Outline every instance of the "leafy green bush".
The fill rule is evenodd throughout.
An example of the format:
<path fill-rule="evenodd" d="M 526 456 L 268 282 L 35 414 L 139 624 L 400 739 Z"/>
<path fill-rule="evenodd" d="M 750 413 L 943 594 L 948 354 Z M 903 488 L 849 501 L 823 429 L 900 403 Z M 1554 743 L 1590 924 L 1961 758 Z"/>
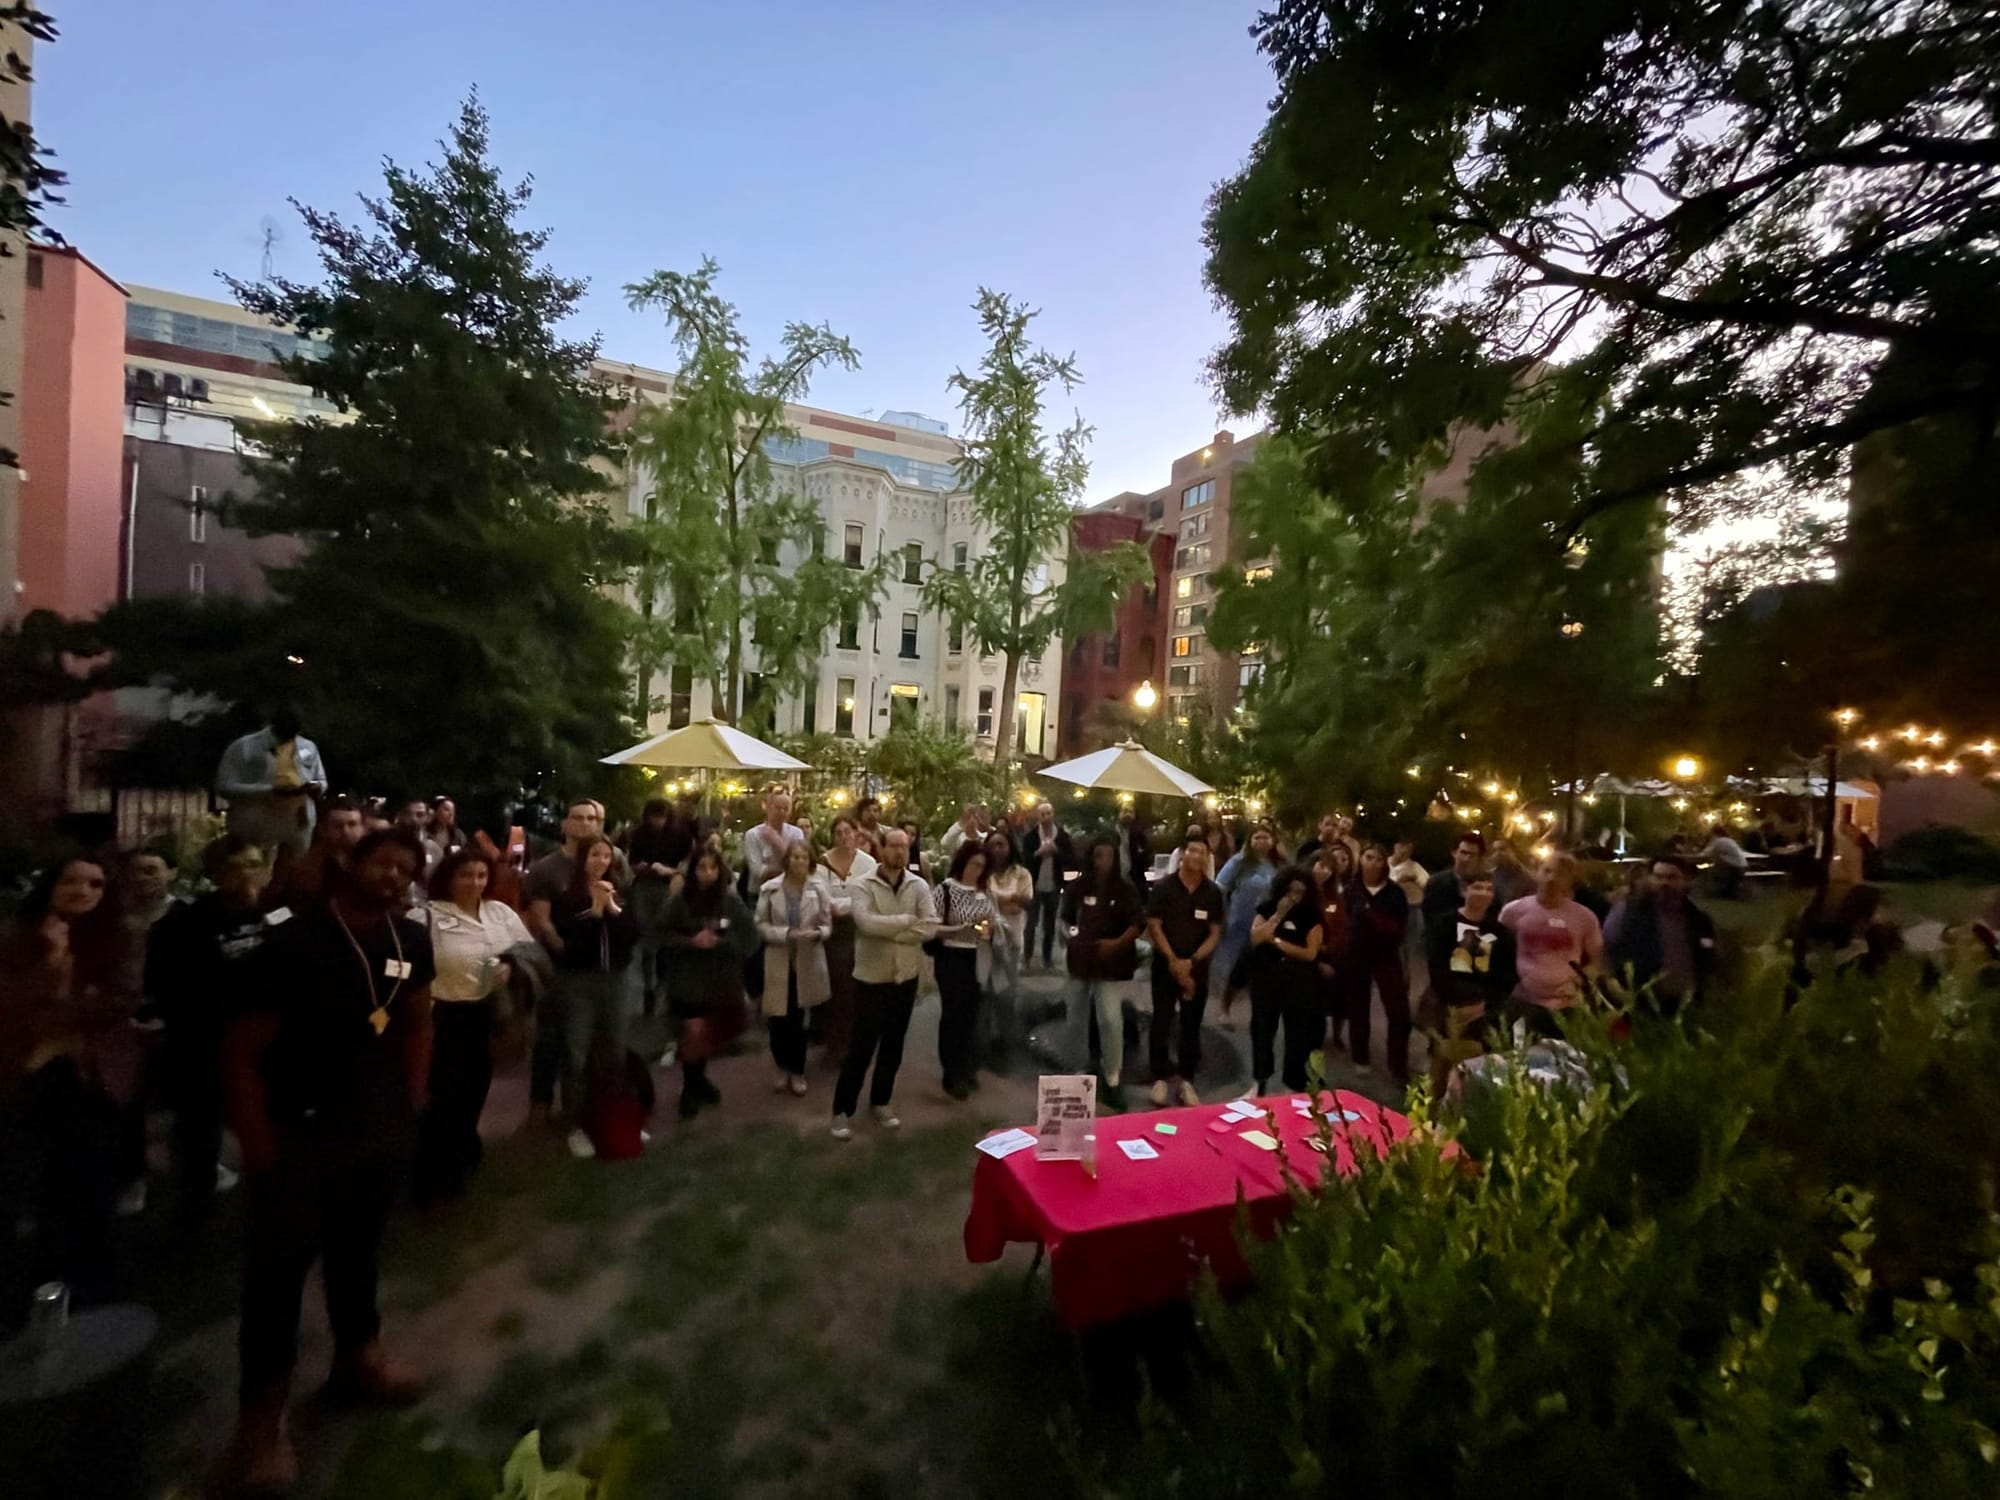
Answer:
<path fill-rule="evenodd" d="M 1994 1211 L 2000 1139 L 2000 1026 L 1990 999 L 1902 979 L 1820 986 L 1787 1013 L 1778 976 L 1765 976 L 1701 1017 L 1721 1035 L 1646 1022 L 1622 1045 L 1586 1021 L 1575 1029 L 1596 1081 L 1583 1097 L 1546 1093 L 1520 1079 L 1500 1089 L 1498 1143 L 1475 1172 L 1446 1155 L 1449 1128 L 1425 1124 L 1411 1144 L 1323 1197 L 1302 1196 L 1285 1232 L 1251 1250 L 1257 1283 L 1238 1301 L 1202 1297 L 1203 1351 L 1190 1400 L 1146 1407 L 1144 1440 L 1127 1462 L 1088 1475 L 1097 1495 L 1423 1497 L 1551 1496 L 1782 1497 L 1860 1493 L 1933 1497 L 2000 1494 L 2000 1223 Z"/>
<path fill-rule="evenodd" d="M 1957 880 L 1980 881 L 2000 880 L 2000 845 L 1964 828 L 1931 823 L 1896 840 L 1884 854 L 1885 870 L 1896 878 L 1912 880 Z"/>

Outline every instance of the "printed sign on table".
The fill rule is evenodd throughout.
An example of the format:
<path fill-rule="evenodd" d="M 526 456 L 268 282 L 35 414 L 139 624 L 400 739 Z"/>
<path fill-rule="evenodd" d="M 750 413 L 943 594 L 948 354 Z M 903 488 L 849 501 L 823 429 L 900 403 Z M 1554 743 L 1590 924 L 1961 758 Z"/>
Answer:
<path fill-rule="evenodd" d="M 1084 1152 L 1084 1137 L 1094 1131 L 1096 1078 L 1093 1074 L 1079 1075 L 1042 1075 L 1038 1083 L 1038 1114 L 1036 1156 L 1038 1161 L 1082 1160 Z"/>

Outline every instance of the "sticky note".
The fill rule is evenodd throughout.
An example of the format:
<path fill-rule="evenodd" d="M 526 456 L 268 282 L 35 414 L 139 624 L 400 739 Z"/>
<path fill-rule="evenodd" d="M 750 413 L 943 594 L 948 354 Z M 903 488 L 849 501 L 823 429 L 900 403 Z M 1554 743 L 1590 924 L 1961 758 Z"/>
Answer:
<path fill-rule="evenodd" d="M 1239 1138 L 1263 1150 L 1275 1152 L 1279 1149 L 1279 1142 L 1260 1129 L 1242 1132 Z"/>
<path fill-rule="evenodd" d="M 1177 1134 L 1178 1127 L 1168 1123 L 1160 1123 L 1155 1125 L 1154 1129 L 1157 1134 L 1168 1136 Z"/>
<path fill-rule="evenodd" d="M 1143 1139 L 1125 1139 L 1118 1142 L 1120 1149 L 1128 1159 L 1136 1161 L 1157 1159 L 1159 1154 L 1150 1142 Z"/>

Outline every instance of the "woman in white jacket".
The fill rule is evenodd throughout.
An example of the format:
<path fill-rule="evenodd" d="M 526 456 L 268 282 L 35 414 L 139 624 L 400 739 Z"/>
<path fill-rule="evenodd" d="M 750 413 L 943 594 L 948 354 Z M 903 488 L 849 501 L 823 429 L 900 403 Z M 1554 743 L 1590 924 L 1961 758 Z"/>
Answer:
<path fill-rule="evenodd" d="M 781 873 L 762 883 L 756 911 L 757 928 L 765 943 L 762 1007 L 769 1031 L 771 1052 L 777 1070 L 774 1088 L 800 1097 L 806 1093 L 806 1012 L 826 1002 L 831 991 L 825 944 L 832 931 L 832 901 L 824 885 L 814 877 L 812 856 L 807 845 L 797 840 L 786 846 Z"/>

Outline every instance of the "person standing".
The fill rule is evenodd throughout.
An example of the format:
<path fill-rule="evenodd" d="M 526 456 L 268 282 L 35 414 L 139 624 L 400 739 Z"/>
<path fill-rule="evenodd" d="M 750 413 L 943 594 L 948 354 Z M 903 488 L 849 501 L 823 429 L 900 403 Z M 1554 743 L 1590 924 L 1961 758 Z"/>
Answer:
<path fill-rule="evenodd" d="M 852 1034 L 856 1005 L 854 972 L 855 932 L 853 914 L 856 886 L 877 870 L 877 861 L 859 847 L 859 827 L 854 817 L 842 813 L 831 824 L 832 845 L 821 859 L 819 873 L 829 898 L 833 929 L 825 945 L 830 991 L 823 1015 L 821 1040 L 828 1060 L 837 1066 L 847 1054 Z"/>
<path fill-rule="evenodd" d="M 1034 896 L 1027 923 L 1024 954 L 1032 955 L 1038 922 L 1041 928 L 1043 969 L 1053 968 L 1052 953 L 1061 898 L 1066 882 L 1074 878 L 1077 870 L 1071 834 L 1058 826 L 1052 804 L 1045 800 L 1037 805 L 1035 823 L 1027 832 L 1022 844 L 1023 861 L 1032 875 Z"/>
<path fill-rule="evenodd" d="M 315 799 L 328 791 L 328 777 L 317 745 L 302 735 L 296 710 L 284 705 L 273 712 L 267 725 L 230 743 L 217 765 L 214 790 L 227 804 L 227 830 L 279 852 L 281 863 L 305 854 L 311 843 L 316 816 Z"/>
<path fill-rule="evenodd" d="M 529 931 L 548 948 L 560 969 L 564 942 L 553 920 L 553 910 L 575 883 L 583 851 L 603 835 L 603 805 L 588 797 L 572 797 L 566 805 L 561 827 L 563 844 L 531 864 L 521 890 L 527 904 L 524 914 Z M 552 1115 L 559 1080 L 564 1076 L 565 1041 L 564 988 L 559 982 L 544 998 L 538 1009 L 534 1047 L 530 1067 L 530 1126 L 538 1126 Z M 622 854 L 616 854 L 609 878 L 615 890 L 622 891 L 631 884 L 631 869 Z M 583 1100 L 563 1098 L 564 1112 L 580 1120 Z"/>
<path fill-rule="evenodd" d="M 272 903 L 301 911 L 326 899 L 348 871 L 352 853 L 366 831 L 362 806 L 349 796 L 337 796 L 326 801 L 317 836 L 308 852 L 282 869 L 274 868 L 273 880 L 266 891 Z"/>
<path fill-rule="evenodd" d="M 1440 1030 L 1430 1044 L 1433 1097 L 1442 1098 L 1452 1070 L 1461 1062 L 1486 1053 L 1517 980 L 1513 933 L 1500 919 L 1491 878 L 1481 871 L 1466 878 L 1458 907 L 1450 913 L 1433 913 L 1426 925 L 1426 954 L 1432 993 L 1439 1000 Z"/>
<path fill-rule="evenodd" d="M 1311 1053 L 1325 1036 L 1317 963 L 1324 936 L 1310 873 L 1295 865 L 1276 873 L 1254 913 L 1248 962 L 1251 992 L 1252 1069 L 1257 1095 L 1267 1094 L 1277 1061 L 1274 1043 L 1280 1023 L 1286 1035 L 1281 1078 L 1287 1088 L 1300 1091 L 1307 1087 Z"/>
<path fill-rule="evenodd" d="M 807 1013 L 825 1003 L 831 994 L 826 949 L 833 925 L 831 900 L 824 886 L 814 878 L 812 854 L 806 841 L 795 841 L 784 849 L 782 870 L 761 886 L 756 914 L 757 933 L 763 940 L 764 985 L 761 1001 L 777 1072 L 773 1090 L 802 1097 L 807 1091 L 805 1072 L 807 1041 Z"/>
<path fill-rule="evenodd" d="M 880 820 L 880 802 L 875 796 L 865 796 L 857 801 L 855 810 L 858 836 L 857 843 L 860 849 L 879 861 L 880 844 L 884 833 Z"/>
<path fill-rule="evenodd" d="M 1151 839 L 1146 823 L 1137 816 L 1133 802 L 1122 802 L 1116 814 L 1121 872 L 1136 890 L 1143 892 L 1147 885 L 1147 878 L 1153 862 Z"/>
<path fill-rule="evenodd" d="M 990 947 L 990 984 L 993 1000 L 988 1031 L 994 1047 L 1003 1053 L 1016 1037 L 1020 981 L 1025 959 L 1025 935 L 1027 914 L 1034 895 L 1032 878 L 1026 867 L 1017 861 L 1011 839 L 997 830 L 984 836 L 986 855 L 986 891 L 993 904 L 995 919 Z"/>
<path fill-rule="evenodd" d="M 1511 842 L 1504 838 L 1495 842 L 1491 849 L 1491 865 L 1496 897 L 1503 907 L 1533 894 L 1538 885 L 1538 877 L 1527 870 Z"/>
<path fill-rule="evenodd" d="M 923 878 L 908 872 L 909 839 L 900 829 L 882 833 L 877 871 L 855 884 L 853 915 L 857 930 L 855 949 L 856 1013 L 854 1036 L 833 1097 L 833 1138 L 849 1141 L 862 1084 L 874 1065 L 870 1096 L 877 1123 L 886 1130 L 900 1126 L 891 1103 L 921 970 L 922 944 L 936 933 L 937 923 L 931 892 Z"/>
<path fill-rule="evenodd" d="M 52 866 L 21 901 L 0 959 L 0 1161 L 25 1188 L 34 1213 L 27 1288 L 47 1278 L 67 1281 L 87 1300 L 110 1293 L 110 1229 L 126 1153 L 126 1118 L 121 1104 L 104 1086 L 101 1063 L 107 1039 L 123 1030 L 133 1011 L 124 982 L 126 933 L 108 891 L 107 867 L 93 858 L 71 857 Z"/>
<path fill-rule="evenodd" d="M 401 903 L 421 864 L 422 850 L 406 832 L 386 829 L 365 837 L 354 851 L 351 876 L 324 906 L 293 917 L 269 944 L 266 1002 L 234 1025 L 226 1049 L 231 1117 L 248 1170 L 248 1216 L 239 1343 L 241 1370 L 239 1422 L 222 1472 L 244 1489 L 287 1489 L 299 1476 L 285 1424 L 305 1282 L 312 1261 L 320 1259 L 335 1353 L 329 1392 L 340 1399 L 406 1405 L 419 1395 L 419 1382 L 387 1360 L 379 1337 L 378 1270 L 383 1233 L 425 1097 L 430 1070 L 433 957 L 429 934 L 401 915 Z"/>
<path fill-rule="evenodd" d="M 146 958 L 146 988 L 164 1020 L 169 1093 L 173 1108 L 172 1157 L 177 1185 L 177 1211 L 189 1224 L 207 1215 L 216 1193 L 235 1186 L 238 1176 L 220 1163 L 223 1121 L 223 1042 L 230 1026 L 257 1003 L 265 978 L 260 958 L 268 942 L 294 914 L 284 907 L 263 911 L 261 902 L 273 871 L 264 849 L 239 835 L 226 834 L 204 850 L 204 867 L 215 889 L 169 912 L 153 933 Z"/>
<path fill-rule="evenodd" d="M 412 913 L 430 931 L 436 975 L 433 984 L 433 1050 L 428 1105 L 420 1123 L 413 1175 L 413 1196 L 419 1207 L 429 1207 L 457 1197 L 484 1154 L 478 1128 L 491 1084 L 495 999 L 511 979 L 510 951 L 534 941 L 517 912 L 489 896 L 492 868 L 489 856 L 463 845 L 445 857 L 431 879 L 431 902 Z"/>
<path fill-rule="evenodd" d="M 1715 895 L 1725 899 L 1734 899 L 1740 894 L 1748 869 L 1748 857 L 1741 844 L 1736 841 L 1725 826 L 1719 823 L 1712 826 L 1708 841 L 1697 857 L 1710 863 L 1714 872 Z"/>
<path fill-rule="evenodd" d="M 664 938 L 663 920 L 665 909 L 680 879 L 693 848 L 693 830 L 674 816 L 669 803 L 661 797 L 646 802 L 639 823 L 628 833 L 626 855 L 634 874 L 631 899 L 640 934 L 638 953 L 643 1014 L 653 1015 L 661 986 L 661 956 Z"/>
<path fill-rule="evenodd" d="M 995 913 L 985 888 L 986 852 L 982 842 L 971 838 L 960 844 L 947 877 L 934 892 L 937 915 L 935 966 L 940 995 L 939 1054 L 944 1092 L 953 1099 L 963 1102 L 977 1085 L 975 1056 L 982 969 L 987 960 Z"/>
<path fill-rule="evenodd" d="M 1387 876 L 1388 856 L 1380 845 L 1369 845 L 1362 851 L 1359 878 L 1353 889 L 1353 942 L 1345 991 L 1350 1053 L 1359 1070 L 1369 1072 L 1373 995 L 1379 992 L 1387 1024 L 1387 1065 L 1391 1078 L 1401 1086 L 1409 1082 L 1409 1049 L 1412 1027 L 1403 947 L 1410 913 L 1406 896 Z"/>
<path fill-rule="evenodd" d="M 1228 900 L 1224 937 L 1215 967 L 1223 974 L 1223 1014 L 1228 1015 L 1237 989 L 1247 983 L 1247 970 L 1243 967 L 1251 945 L 1251 927 L 1272 886 L 1277 867 L 1275 829 L 1261 822 L 1252 830 L 1244 848 L 1226 861 L 1215 881 Z"/>
<path fill-rule="evenodd" d="M 967 801 L 963 805 L 960 819 L 941 836 L 938 847 L 940 854 L 947 859 L 952 858 L 961 844 L 969 837 L 984 839 L 980 829 L 979 804 Z"/>
<path fill-rule="evenodd" d="M 1136 944 L 1145 926 L 1145 904 L 1137 888 L 1119 870 L 1120 842 L 1102 835 L 1088 845 L 1085 871 L 1066 891 L 1062 915 L 1067 931 L 1066 964 L 1070 975 L 1068 1005 L 1071 1016 L 1079 1017 L 1098 1043 L 1093 1061 L 1110 1090 L 1119 1090 L 1124 1054 L 1123 986 L 1136 974 Z"/>
<path fill-rule="evenodd" d="M 1526 1020 L 1531 1030 L 1545 1035 L 1556 1029 L 1552 1015 L 1581 1001 L 1586 981 L 1598 971 L 1603 957 L 1603 940 L 1597 918 L 1572 898 L 1576 864 L 1572 856 L 1556 852 L 1543 862 L 1538 873 L 1536 893 L 1507 903 L 1501 910 L 1501 922 L 1514 934 L 1518 975 L 1513 1018 Z M 1500 889 L 1496 871 L 1496 901 Z"/>
<path fill-rule="evenodd" d="M 556 901 L 550 916 L 562 945 L 556 956 L 556 984 L 561 996 L 564 1034 L 563 1102 L 571 1126 L 567 1140 L 572 1154 L 584 1159 L 596 1154 L 586 1122 L 586 1090 L 596 1049 L 601 1045 L 622 1063 L 631 1019 L 629 974 L 639 939 L 638 920 L 622 902 L 611 878 L 616 849 L 602 834 L 585 843 L 571 885 Z"/>
<path fill-rule="evenodd" d="M 1603 938 L 1611 971 L 1624 978 L 1660 1013 L 1672 1015 L 1686 1003 L 1698 1003 L 1714 977 L 1718 961 L 1717 932 L 1713 919 L 1690 898 L 1691 876 L 1687 863 L 1667 856 L 1653 862 L 1650 892 L 1622 903 L 1604 923 Z"/>
<path fill-rule="evenodd" d="M 692 1119 L 702 1107 L 721 1104 L 721 1094 L 707 1076 L 707 1064 L 714 1051 L 714 1019 L 741 1011 L 744 963 L 758 942 L 754 917 L 725 874 L 721 853 L 705 846 L 693 858 L 687 879 L 669 903 L 664 919 L 665 944 L 672 956 L 667 968 L 666 989 L 670 1014 L 680 1026 L 679 1058 L 684 1075 L 679 1117 Z"/>
<path fill-rule="evenodd" d="M 764 821 L 745 832 L 742 842 L 742 853 L 746 868 L 749 891 L 760 891 L 764 883 L 782 869 L 785 851 L 790 843 L 804 841 L 804 831 L 791 821 L 792 799 L 788 791 L 776 790 L 767 794 L 763 801 Z"/>
<path fill-rule="evenodd" d="M 1347 1018 L 1346 988 L 1353 959 L 1354 927 L 1354 872 L 1344 844 L 1335 839 L 1322 847 L 1314 856 L 1312 868 L 1316 904 L 1320 912 L 1324 935 L 1317 963 L 1322 1007 L 1330 1023 L 1330 1034 L 1335 1047 L 1343 1043 Z"/>
<path fill-rule="evenodd" d="M 1210 959 L 1221 940 L 1224 905 L 1222 893 L 1208 875 L 1209 850 L 1204 832 L 1192 826 L 1183 842 L 1177 871 L 1159 883 L 1150 903 L 1148 930 L 1154 952 L 1151 975 L 1152 1011 L 1150 1058 L 1154 1082 L 1150 1096 L 1155 1106 L 1166 1106 L 1178 1091 L 1179 1101 L 1190 1106 L 1200 1102 L 1193 1081 L 1199 1070 L 1201 1051 L 1200 1029 L 1207 996 Z M 1178 1031 L 1178 1061 L 1173 1054 L 1176 1026 Z"/>
<path fill-rule="evenodd" d="M 438 796 L 432 800 L 428 835 L 445 855 L 454 854 L 468 846 L 469 836 L 457 823 L 455 801 L 450 796 Z"/>
<path fill-rule="evenodd" d="M 1486 845 L 1483 835 L 1474 830 L 1460 833 L 1452 845 L 1452 870 L 1432 876 L 1426 881 L 1421 905 L 1425 915 L 1449 916 L 1457 910 L 1463 900 L 1465 886 L 1475 877 L 1486 873 Z"/>
<path fill-rule="evenodd" d="M 430 837 L 429 830 L 432 814 L 429 803 L 421 797 L 408 799 L 398 807 L 394 825 L 411 833 L 418 841 L 424 853 L 426 863 L 419 884 L 425 884 L 443 859 L 443 847 Z"/>

